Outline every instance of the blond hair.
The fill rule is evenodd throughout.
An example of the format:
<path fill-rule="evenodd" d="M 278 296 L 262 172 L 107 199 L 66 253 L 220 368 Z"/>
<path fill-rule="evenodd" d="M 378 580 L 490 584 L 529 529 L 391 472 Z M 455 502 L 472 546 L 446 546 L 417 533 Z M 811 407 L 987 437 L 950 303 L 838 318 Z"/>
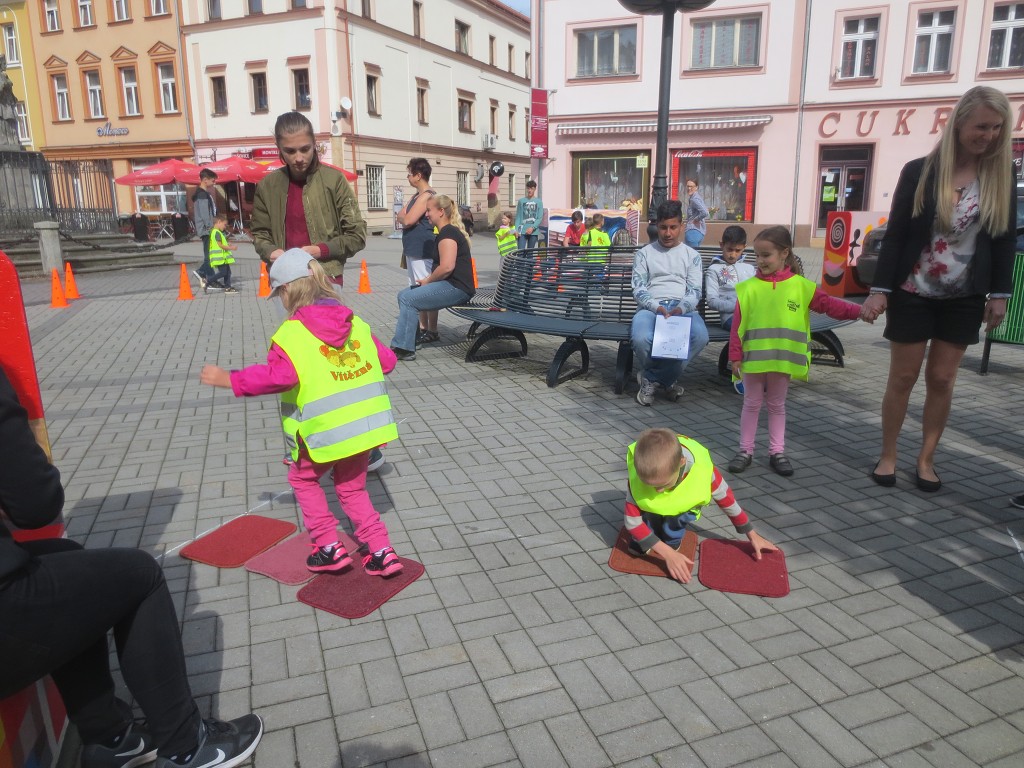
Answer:
<path fill-rule="evenodd" d="M 450 224 L 455 227 L 466 237 L 468 242 L 469 236 L 465 228 L 457 206 L 451 198 L 442 194 L 433 197 L 431 201 L 428 201 L 428 207 L 431 202 L 435 203 L 448 219 Z"/>
<path fill-rule="evenodd" d="M 321 298 L 336 299 L 338 298 L 331 282 L 319 262 L 311 257 L 308 266 L 310 272 L 308 276 L 296 279 L 286 284 L 286 288 L 281 297 L 283 303 L 290 316 L 300 308 L 311 305 Z"/>
<path fill-rule="evenodd" d="M 648 485 L 671 474 L 679 468 L 682 457 L 682 447 L 675 432 L 666 428 L 650 428 L 641 433 L 635 445 L 633 457 L 634 467 L 639 479 Z"/>
<path fill-rule="evenodd" d="M 944 129 L 939 142 L 926 157 L 914 198 L 913 213 L 915 217 L 923 214 L 926 195 L 931 191 L 935 200 L 938 231 L 945 233 L 952 230 L 952 216 L 955 205 L 953 178 L 959 145 L 959 137 L 964 125 L 978 107 L 986 107 L 999 114 L 1002 120 L 999 136 L 978 162 L 978 180 L 980 192 L 980 219 L 985 230 L 991 235 L 1002 234 L 1010 228 L 1010 200 L 1013 184 L 1011 137 L 1013 122 L 1009 101 L 1002 92 L 987 86 L 977 86 L 967 91 L 960 99 Z"/>

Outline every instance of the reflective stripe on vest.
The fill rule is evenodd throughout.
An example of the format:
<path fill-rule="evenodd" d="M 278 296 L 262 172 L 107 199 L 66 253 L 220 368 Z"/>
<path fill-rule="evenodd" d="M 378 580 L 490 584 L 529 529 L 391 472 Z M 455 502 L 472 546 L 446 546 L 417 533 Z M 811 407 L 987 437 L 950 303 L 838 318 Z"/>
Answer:
<path fill-rule="evenodd" d="M 816 288 L 814 283 L 801 276 L 796 275 L 778 282 L 755 279 L 743 281 L 735 286 L 740 307 L 741 321 L 737 331 L 742 347 L 742 371 L 752 373 L 777 372 L 787 374 L 798 380 L 807 380 L 810 358 L 810 307 Z"/>
<path fill-rule="evenodd" d="M 223 246 L 227 241 L 226 237 L 221 230 L 215 228 L 211 230 L 209 238 L 209 249 L 210 263 L 211 267 L 216 267 L 221 265 L 234 263 L 235 261 L 230 251 Z"/>
<path fill-rule="evenodd" d="M 642 511 L 663 516 L 675 516 L 692 511 L 699 520 L 702 508 L 708 505 L 712 498 L 711 488 L 714 476 L 714 466 L 708 450 L 695 440 L 678 434 L 679 443 L 693 456 L 693 463 L 689 471 L 674 488 L 660 492 L 640 480 L 634 467 L 634 454 L 636 443 L 631 444 L 627 450 L 627 464 L 630 491 L 636 504 Z"/>
<path fill-rule="evenodd" d="M 353 315 L 350 335 L 343 347 L 335 348 L 322 342 L 297 320 L 290 320 L 282 324 L 272 339 L 289 357 L 299 377 L 299 384 L 281 395 L 282 426 L 293 461 L 298 459 L 300 437 L 312 460 L 318 463 L 329 463 L 364 452 L 397 438 L 398 434 L 375 345 L 368 325 Z"/>
<path fill-rule="evenodd" d="M 516 250 L 518 243 L 514 230 L 511 228 L 503 228 L 498 230 L 495 234 L 497 241 L 499 256 L 503 257 Z"/>

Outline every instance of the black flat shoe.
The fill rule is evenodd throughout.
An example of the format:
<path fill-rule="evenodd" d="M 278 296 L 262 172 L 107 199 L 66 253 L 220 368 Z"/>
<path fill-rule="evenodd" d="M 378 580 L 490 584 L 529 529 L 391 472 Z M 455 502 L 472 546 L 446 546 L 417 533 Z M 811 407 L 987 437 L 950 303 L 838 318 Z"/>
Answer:
<path fill-rule="evenodd" d="M 896 476 L 895 472 L 888 474 L 880 474 L 876 472 L 879 463 L 878 461 L 874 470 L 870 474 L 871 479 L 880 486 L 885 487 L 892 487 L 896 485 Z"/>
<path fill-rule="evenodd" d="M 941 480 L 937 480 L 933 481 L 922 478 L 919 473 L 915 470 L 916 484 L 918 489 L 925 492 L 934 492 L 939 490 L 942 484 Z"/>

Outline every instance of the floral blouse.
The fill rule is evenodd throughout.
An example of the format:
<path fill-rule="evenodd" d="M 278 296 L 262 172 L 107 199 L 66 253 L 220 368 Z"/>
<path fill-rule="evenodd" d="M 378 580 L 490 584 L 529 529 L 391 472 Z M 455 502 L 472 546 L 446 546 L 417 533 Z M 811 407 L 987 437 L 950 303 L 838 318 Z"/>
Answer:
<path fill-rule="evenodd" d="M 980 188 L 976 179 L 963 192 L 960 200 L 954 207 L 951 232 L 939 233 L 934 226 L 931 243 L 923 249 L 913 270 L 901 287 L 904 290 L 929 298 L 953 298 L 971 295 L 971 275 L 972 261 L 976 248 L 976 239 L 981 230 L 980 211 Z"/>

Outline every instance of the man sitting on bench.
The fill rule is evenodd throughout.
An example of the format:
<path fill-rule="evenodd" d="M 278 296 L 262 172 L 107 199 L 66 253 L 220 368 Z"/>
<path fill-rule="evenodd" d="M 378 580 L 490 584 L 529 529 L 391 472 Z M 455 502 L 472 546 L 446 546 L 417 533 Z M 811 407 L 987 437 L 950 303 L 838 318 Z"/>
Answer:
<path fill-rule="evenodd" d="M 700 254 L 682 242 L 684 222 L 681 202 L 677 200 L 666 200 L 659 205 L 656 212 L 658 240 L 643 247 L 635 254 L 632 275 L 632 290 L 639 309 L 633 318 L 630 333 L 632 346 L 637 365 L 640 388 L 636 397 L 638 403 L 647 407 L 653 403 L 655 392 L 661 387 L 667 399 L 675 402 L 684 390 L 677 382 L 690 361 L 700 353 L 709 341 L 708 331 L 697 309 L 702 293 L 703 272 Z M 664 316 L 683 315 L 690 318 L 689 352 L 686 359 L 651 357 L 656 319 L 659 314 Z"/>

